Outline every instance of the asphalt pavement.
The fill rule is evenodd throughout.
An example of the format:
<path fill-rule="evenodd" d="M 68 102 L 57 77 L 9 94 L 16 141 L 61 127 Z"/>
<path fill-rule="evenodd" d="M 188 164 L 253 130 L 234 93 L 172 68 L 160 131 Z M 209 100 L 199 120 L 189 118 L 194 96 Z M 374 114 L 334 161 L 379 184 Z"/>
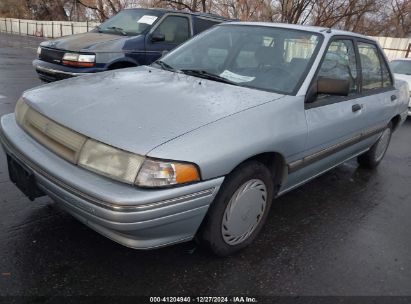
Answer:
<path fill-rule="evenodd" d="M 63 295 L 204 295 L 301 296 L 305 295 L 356 296 L 411 296 L 411 118 L 394 135 L 385 159 L 377 170 L 370 171 L 359 168 L 354 160 L 346 163 L 276 200 L 273 205 L 266 225 L 257 241 L 249 248 L 230 258 L 216 258 L 192 242 L 150 251 L 137 251 L 118 245 L 86 227 L 71 216 L 62 211 L 48 197 L 29 202 L 9 180 L 3 151 L 0 152 L 0 295 L 38 295 L 48 297 Z M 0 34 L 0 115 L 12 112 L 16 101 L 24 90 L 40 85 L 31 63 L 35 56 L 39 39 Z"/>

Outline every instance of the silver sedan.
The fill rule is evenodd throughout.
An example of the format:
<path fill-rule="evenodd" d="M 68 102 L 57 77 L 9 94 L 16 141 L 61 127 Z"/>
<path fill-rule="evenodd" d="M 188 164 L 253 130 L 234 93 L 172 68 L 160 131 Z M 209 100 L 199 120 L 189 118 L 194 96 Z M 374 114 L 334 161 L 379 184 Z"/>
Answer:
<path fill-rule="evenodd" d="M 392 133 L 406 118 L 409 90 L 405 83 L 394 80 L 384 54 L 374 41 L 360 35 L 328 29 L 281 24 L 236 22 L 216 26 L 185 43 L 152 65 L 109 72 L 66 80 L 42 86 L 25 92 L 18 102 L 14 114 L 2 116 L 0 138 L 7 155 L 10 179 L 31 199 L 47 194 L 79 220 L 101 234 L 123 245 L 139 249 L 155 248 L 196 238 L 219 256 L 229 255 L 247 246 L 256 238 L 266 219 L 273 199 L 347 160 L 356 157 L 362 166 L 374 168 L 380 163 L 388 147 Z"/>

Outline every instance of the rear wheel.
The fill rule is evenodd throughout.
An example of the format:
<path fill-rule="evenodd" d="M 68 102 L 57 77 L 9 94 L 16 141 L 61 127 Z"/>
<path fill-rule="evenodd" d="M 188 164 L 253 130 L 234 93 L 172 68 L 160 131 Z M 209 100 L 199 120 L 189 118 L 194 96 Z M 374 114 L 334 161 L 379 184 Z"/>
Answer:
<path fill-rule="evenodd" d="M 220 256 L 228 256 L 248 246 L 255 239 L 262 227 L 266 219 L 273 197 L 273 192 L 274 186 L 272 176 L 269 170 L 262 163 L 255 161 L 251 161 L 241 165 L 227 176 L 220 190 L 210 208 L 206 218 L 198 234 L 199 240 L 214 253 Z"/>
<path fill-rule="evenodd" d="M 391 139 L 392 131 L 392 124 L 391 122 L 383 132 L 375 144 L 365 153 L 361 155 L 357 158 L 358 163 L 363 167 L 371 169 L 376 168 L 384 157 L 389 145 Z"/>

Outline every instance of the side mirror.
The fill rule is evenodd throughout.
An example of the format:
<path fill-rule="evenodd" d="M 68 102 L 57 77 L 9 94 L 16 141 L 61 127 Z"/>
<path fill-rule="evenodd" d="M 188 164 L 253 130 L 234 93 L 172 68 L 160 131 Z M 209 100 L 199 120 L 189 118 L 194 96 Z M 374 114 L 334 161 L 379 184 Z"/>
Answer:
<path fill-rule="evenodd" d="M 350 91 L 350 83 L 348 79 L 336 79 L 323 77 L 319 77 L 311 86 L 307 94 L 307 102 L 309 103 L 315 101 L 315 97 L 319 94 L 333 95 L 342 96 L 348 96 Z"/>
<path fill-rule="evenodd" d="M 151 37 L 151 41 L 154 42 L 158 42 L 165 41 L 165 35 L 160 33 L 154 33 Z"/>
<path fill-rule="evenodd" d="M 350 88 L 350 84 L 348 79 L 344 80 L 345 79 L 338 79 L 326 78 L 320 77 L 317 81 L 317 94 L 337 95 L 340 96 L 348 96 Z"/>

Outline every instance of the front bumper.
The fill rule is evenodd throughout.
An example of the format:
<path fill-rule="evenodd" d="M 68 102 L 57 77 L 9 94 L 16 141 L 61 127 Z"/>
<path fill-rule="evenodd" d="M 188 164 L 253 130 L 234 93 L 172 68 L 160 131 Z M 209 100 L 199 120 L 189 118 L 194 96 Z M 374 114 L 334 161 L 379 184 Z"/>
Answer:
<path fill-rule="evenodd" d="M 87 75 L 98 72 L 105 71 L 105 68 L 78 68 L 68 67 L 61 65 L 43 61 L 37 59 L 33 61 L 33 65 L 37 72 L 40 79 L 44 81 L 49 82 L 65 79 L 73 77 Z"/>
<path fill-rule="evenodd" d="M 89 227 L 107 237 L 125 246 L 140 249 L 148 249 L 193 239 L 210 205 L 218 191 L 224 179 L 223 177 L 181 187 L 157 190 L 140 189 L 136 187 L 120 183 L 95 174 L 65 161 L 42 146 L 24 132 L 16 123 L 12 113 L 1 118 L 0 127 L 0 140 L 7 154 L 28 170 L 34 173 L 37 186 L 57 202 L 63 208 Z"/>

